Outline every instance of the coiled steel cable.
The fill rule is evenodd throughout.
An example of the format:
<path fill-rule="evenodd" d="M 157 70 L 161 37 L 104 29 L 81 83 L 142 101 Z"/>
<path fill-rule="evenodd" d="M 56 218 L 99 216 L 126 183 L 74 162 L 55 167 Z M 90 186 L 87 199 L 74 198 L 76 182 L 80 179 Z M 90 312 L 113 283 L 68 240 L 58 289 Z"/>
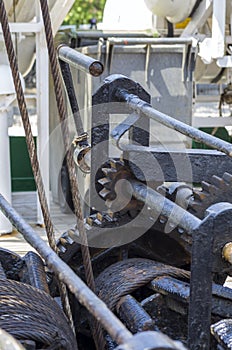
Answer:
<path fill-rule="evenodd" d="M 40 0 L 41 9 L 43 18 L 46 38 L 51 70 L 54 84 L 54 87 L 57 105 L 61 126 L 65 150 L 67 154 L 67 165 L 70 182 L 75 214 L 77 218 L 77 227 L 79 232 L 83 262 L 85 270 L 85 274 L 87 285 L 95 292 L 95 285 L 89 249 L 88 246 L 88 241 L 84 224 L 84 219 L 82 211 L 78 185 L 76 177 L 75 165 L 70 147 L 69 138 L 69 128 L 68 128 L 62 84 L 58 60 L 54 44 L 51 21 L 47 0 Z M 100 326 L 98 322 L 94 320 L 93 334 L 95 342 L 97 348 L 102 349 L 104 348 L 104 340 Z"/>
<path fill-rule="evenodd" d="M 23 90 L 18 67 L 16 56 L 11 36 L 8 20 L 8 18 L 3 0 L 0 0 L 0 20 L 2 27 L 3 34 L 7 53 L 11 69 L 16 93 L 20 112 L 22 119 L 25 132 L 27 146 L 31 164 L 37 188 L 42 212 L 44 220 L 48 241 L 51 248 L 57 253 L 57 250 L 54 233 L 54 229 L 50 215 L 43 182 L 38 159 L 30 122 Z M 59 286 L 60 294 L 64 311 L 69 320 L 71 325 L 74 331 L 71 311 L 68 298 L 66 287 L 63 283 L 59 282 Z"/>

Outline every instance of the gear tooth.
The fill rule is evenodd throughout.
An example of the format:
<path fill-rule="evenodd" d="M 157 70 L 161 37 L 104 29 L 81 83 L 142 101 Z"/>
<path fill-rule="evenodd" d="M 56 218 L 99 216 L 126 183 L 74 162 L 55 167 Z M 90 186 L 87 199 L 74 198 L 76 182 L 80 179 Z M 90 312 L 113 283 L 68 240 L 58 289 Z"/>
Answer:
<path fill-rule="evenodd" d="M 118 160 L 117 165 L 120 167 L 124 167 L 125 166 L 125 162 L 124 162 L 123 158 L 120 158 L 120 160 Z"/>
<path fill-rule="evenodd" d="M 223 319 L 221 320 L 215 324 L 211 325 L 211 332 L 220 344 L 224 347 L 228 349 L 231 349 L 232 341 L 232 323 L 231 319 Z"/>
<path fill-rule="evenodd" d="M 117 167 L 117 161 L 114 159 L 110 159 L 110 164 L 111 168 L 112 168 L 116 169 Z"/>
<path fill-rule="evenodd" d="M 231 174 L 226 172 L 226 173 L 223 174 L 223 180 L 227 183 L 231 185 L 232 183 L 232 175 Z"/>
<path fill-rule="evenodd" d="M 101 222 L 103 221 L 103 216 L 99 211 L 96 215 L 97 220 Z"/>
<path fill-rule="evenodd" d="M 72 244 L 74 242 L 72 238 L 71 237 L 71 236 L 73 232 L 73 230 L 69 230 L 68 233 L 67 237 L 66 235 L 66 240 L 68 244 Z"/>
<path fill-rule="evenodd" d="M 93 226 L 93 219 L 91 217 L 87 217 L 86 219 L 86 223 L 90 226 Z"/>
<path fill-rule="evenodd" d="M 59 241 L 62 246 L 65 246 L 67 244 L 67 240 L 65 238 L 61 237 L 60 236 Z"/>
<path fill-rule="evenodd" d="M 114 212 L 109 209 L 107 212 L 108 216 L 112 219 L 114 218 Z"/>
<path fill-rule="evenodd" d="M 202 191 L 194 191 L 194 201 L 193 203 L 197 202 L 201 202 L 205 200 L 204 199 L 208 196 L 209 196 L 209 193 Z"/>
<path fill-rule="evenodd" d="M 122 160 L 118 160 L 112 159 L 110 161 L 110 165 L 112 169 L 114 169 L 118 170 L 122 167 L 124 166 L 124 162 Z"/>
<path fill-rule="evenodd" d="M 211 179 L 212 184 L 219 188 L 222 188 L 223 186 L 223 179 L 215 175 L 213 175 L 212 180 Z"/>
<path fill-rule="evenodd" d="M 98 183 L 105 187 L 106 186 L 112 181 L 106 177 L 105 177 L 100 179 L 99 178 Z"/>
<path fill-rule="evenodd" d="M 202 206 L 201 202 L 194 202 L 193 204 L 192 202 L 190 209 L 191 209 L 190 211 L 194 213 L 198 213 L 197 217 L 198 216 L 201 214 L 199 214 L 202 210 Z"/>
<path fill-rule="evenodd" d="M 107 176 L 105 177 L 112 177 L 112 175 L 113 175 L 118 172 L 116 171 L 118 170 L 111 168 L 102 168 L 102 172 Z"/>
<path fill-rule="evenodd" d="M 202 181 L 201 186 L 202 184 L 202 188 L 203 190 L 208 192 L 209 193 L 210 193 L 212 185 L 211 185 L 208 183 L 204 181 Z"/>
<path fill-rule="evenodd" d="M 112 191 L 105 189 L 107 188 L 103 188 L 99 193 L 99 194 L 102 198 L 107 199 L 108 196 L 109 198 L 109 196 L 111 192 Z"/>
<path fill-rule="evenodd" d="M 179 227 L 177 227 L 178 232 L 181 236 L 182 235 L 186 232 L 185 231 L 183 228 Z"/>
<path fill-rule="evenodd" d="M 163 216 L 161 216 L 160 215 L 159 220 L 161 224 L 165 224 L 167 222 L 167 218 Z"/>
<path fill-rule="evenodd" d="M 61 253 L 65 253 L 66 252 L 66 248 L 62 245 L 61 244 L 58 248 L 60 252 Z"/>

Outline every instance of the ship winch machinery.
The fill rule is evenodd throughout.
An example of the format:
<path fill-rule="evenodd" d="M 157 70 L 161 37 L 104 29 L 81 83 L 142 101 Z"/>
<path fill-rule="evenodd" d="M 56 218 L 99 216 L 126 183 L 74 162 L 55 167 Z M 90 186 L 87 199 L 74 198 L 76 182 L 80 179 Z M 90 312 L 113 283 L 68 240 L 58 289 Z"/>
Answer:
<path fill-rule="evenodd" d="M 92 96 L 91 143 L 87 153 L 91 152 L 89 198 L 88 203 L 89 215 L 84 219 L 92 260 L 93 269 L 96 279 L 96 290 L 99 296 L 118 316 L 132 332 L 137 333 L 141 331 L 158 329 L 173 338 L 180 340 L 190 349 L 231 349 L 232 339 L 231 316 L 231 289 L 224 286 L 225 279 L 231 275 L 232 249 L 231 215 L 232 155 L 232 145 L 211 135 L 207 134 L 154 109 L 150 104 L 150 97 L 140 84 L 124 76 L 115 74 L 108 77 Z M 152 128 L 160 124 L 206 145 L 209 149 L 183 149 L 170 150 L 164 146 L 150 145 Z M 80 258 L 80 240 L 78 229 L 74 228 L 64 233 L 58 242 L 60 256 L 78 275 L 83 275 L 83 268 Z M 81 167 L 77 156 L 82 149 L 77 142 L 74 156 L 77 164 Z M 118 149 L 117 157 L 111 157 L 111 144 Z M 108 338 L 107 347 L 112 350 L 116 345 Z M 112 115 L 116 115 L 117 122 L 111 123 Z M 78 328 L 81 333 L 83 325 L 79 324 Z"/>
<path fill-rule="evenodd" d="M 54 247 L 53 229 L 45 202 L 45 224 L 50 228 L 50 248 L 18 214 L 0 194 L 0 209 L 16 228 L 39 254 L 32 252 L 23 257 L 0 248 L 0 302 L 0 327 L 21 342 L 14 344 L 9 334 L 3 334 L 15 349 L 67 349 L 164 350 L 197 350 L 232 349 L 232 290 L 224 285 L 227 277 L 232 275 L 232 145 L 182 122 L 152 107 L 150 103 L 151 96 L 141 85 L 126 76 L 117 74 L 109 75 L 92 95 L 92 105 L 87 117 L 90 124 L 90 131 L 84 129 L 69 66 L 98 77 L 104 69 L 101 63 L 64 45 L 58 47 L 56 57 L 52 41 L 52 32 L 46 0 L 41 0 L 52 71 L 63 132 L 67 132 L 61 84 L 58 77 L 61 72 L 77 133 L 69 145 L 66 134 L 64 140 L 67 146 L 67 163 L 71 168 L 69 173 L 77 223 L 60 236 Z M 153 142 L 152 136 L 160 125 L 165 126 L 173 138 L 173 132 L 206 145 L 211 149 L 191 149 L 184 147 L 184 141 L 175 149 L 160 142 Z M 0 5 L 3 32 L 11 49 L 9 57 L 15 73 L 16 88 L 20 88 L 12 43 L 2 0 Z M 89 189 L 82 197 L 86 215 L 83 219 L 75 175 L 79 178 L 83 174 L 89 185 Z M 22 89 L 16 89 L 24 118 L 28 122 Z M 60 308 L 59 301 L 66 306 L 66 317 Z M 35 178 L 42 188 L 37 166 Z"/>

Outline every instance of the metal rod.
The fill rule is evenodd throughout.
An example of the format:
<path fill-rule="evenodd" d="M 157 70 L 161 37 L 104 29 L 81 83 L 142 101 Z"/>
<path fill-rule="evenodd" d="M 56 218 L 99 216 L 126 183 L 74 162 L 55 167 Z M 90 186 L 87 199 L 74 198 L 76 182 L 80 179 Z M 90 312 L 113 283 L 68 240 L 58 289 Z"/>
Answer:
<path fill-rule="evenodd" d="M 215 137 L 197 129 L 173 118 L 155 109 L 149 104 L 140 99 L 138 96 L 131 94 L 126 90 L 118 88 L 115 92 L 115 96 L 117 100 L 122 102 L 126 102 L 129 107 L 134 111 L 142 116 L 147 117 L 156 121 L 189 137 L 193 139 L 198 142 L 202 142 L 207 145 L 226 154 L 232 158 L 232 145 L 229 143 Z"/>
<path fill-rule="evenodd" d="M 163 196 L 154 190 L 148 187 L 144 184 L 135 180 L 129 180 L 132 187 L 133 194 L 136 198 L 144 203 L 159 215 L 162 215 L 168 218 L 172 223 L 181 227 L 189 233 L 193 231 L 197 227 L 201 224 L 201 220 L 196 217 Z"/>
<path fill-rule="evenodd" d="M 81 53 L 65 45 L 60 45 L 57 49 L 59 59 L 67 63 L 73 67 L 89 74 L 96 77 L 101 75 L 103 73 L 104 67 L 102 63 L 101 62 Z"/>
<path fill-rule="evenodd" d="M 118 37 L 108 37 L 108 42 L 113 45 L 135 45 L 139 44 L 144 45 L 150 44 L 151 45 L 179 45 L 192 44 L 193 41 L 192 38 L 144 38 Z"/>
<path fill-rule="evenodd" d="M 68 96 L 70 105 L 73 115 L 75 125 L 78 136 L 79 135 L 83 134 L 84 132 L 83 124 L 81 119 L 79 107 L 75 93 L 72 76 L 69 64 L 68 63 L 61 60 L 59 60 L 62 75 Z"/>
<path fill-rule="evenodd" d="M 132 335 L 126 328 L 108 308 L 104 302 L 100 300 L 70 268 L 67 264 L 62 261 L 56 254 L 36 233 L 14 209 L 10 205 L 0 193 L 0 209 L 3 213 L 23 236 L 28 243 L 42 256 L 48 266 L 59 278 L 59 280 L 65 283 L 81 304 L 91 313 L 118 344 L 122 344 L 130 339 Z"/>
<path fill-rule="evenodd" d="M 122 297 L 118 303 L 116 307 L 117 312 L 121 320 L 122 319 L 123 320 L 125 324 L 128 328 L 134 334 L 139 332 L 151 330 L 155 330 L 155 323 L 150 316 L 141 305 L 134 297 L 130 295 L 125 295 L 127 296 Z"/>

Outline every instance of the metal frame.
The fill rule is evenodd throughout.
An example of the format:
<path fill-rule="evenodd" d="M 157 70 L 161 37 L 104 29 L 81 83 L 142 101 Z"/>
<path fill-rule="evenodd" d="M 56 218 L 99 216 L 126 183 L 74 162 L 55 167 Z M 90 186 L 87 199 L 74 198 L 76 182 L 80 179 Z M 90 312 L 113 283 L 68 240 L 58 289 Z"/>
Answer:
<path fill-rule="evenodd" d="M 90 314 L 96 318 L 101 325 L 118 344 L 117 350 L 122 350 L 126 349 L 131 350 L 143 350 L 144 348 L 154 350 L 163 347 L 172 350 L 184 350 L 185 348 L 180 344 L 173 341 L 159 332 L 151 331 L 137 334 L 133 336 L 132 334 L 112 312 L 107 307 L 105 303 L 94 294 L 66 263 L 61 260 L 57 255 L 33 230 L 10 205 L 0 193 L 0 209 L 11 222 L 24 237 L 27 242 L 38 252 L 45 261 L 48 267 L 56 274 L 60 281 L 64 282 L 80 303 L 88 310 Z"/>
<path fill-rule="evenodd" d="M 152 212 L 148 215 L 163 216 L 172 221 L 174 225 L 178 225 L 192 241 L 192 256 L 189 311 L 188 334 L 189 348 L 193 350 L 202 349 L 210 350 L 210 330 L 212 299 L 212 272 L 215 268 L 214 263 L 215 250 L 219 250 L 219 260 L 222 255 L 221 249 L 231 238 L 230 226 L 231 220 L 232 205 L 228 203 L 223 203 L 213 206 L 204 220 L 200 220 L 142 183 L 137 180 L 129 179 L 132 191 L 134 197 L 148 206 Z M 90 200 L 92 210 L 97 206 L 97 197 L 95 193 L 95 177 L 103 155 L 107 159 L 108 151 L 108 143 L 103 142 L 109 140 L 109 114 L 114 113 L 131 113 L 127 119 L 112 131 L 111 136 L 119 147 L 120 137 L 127 131 L 131 129 L 131 144 L 134 140 L 136 127 L 141 123 L 149 133 L 149 119 L 153 119 L 166 126 L 225 153 L 232 158 L 232 145 L 202 132 L 152 108 L 149 104 L 149 97 L 139 85 L 126 77 L 118 75 L 114 75 L 107 78 L 104 83 L 93 96 L 92 135 L 91 185 Z M 145 153 L 152 151 L 149 147 L 149 139 L 138 133 L 136 138 L 137 146 L 129 144 L 124 151 L 124 155 L 133 152 L 140 152 L 145 158 Z M 113 102 L 121 102 L 120 107 L 116 108 Z M 227 266 L 231 264 L 225 262 Z"/>

